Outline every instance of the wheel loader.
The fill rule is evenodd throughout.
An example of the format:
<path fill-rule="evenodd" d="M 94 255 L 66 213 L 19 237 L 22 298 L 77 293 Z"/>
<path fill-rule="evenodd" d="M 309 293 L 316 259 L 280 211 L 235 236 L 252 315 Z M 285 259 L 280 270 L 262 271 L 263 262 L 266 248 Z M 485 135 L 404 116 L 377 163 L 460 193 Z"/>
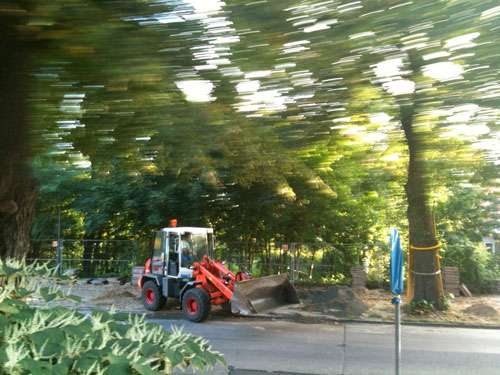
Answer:
<path fill-rule="evenodd" d="M 138 281 L 143 304 L 147 310 L 156 311 L 164 307 L 168 297 L 179 299 L 183 311 L 188 320 L 195 322 L 202 322 L 208 318 L 212 305 L 221 305 L 226 308 L 230 308 L 233 314 L 246 315 L 256 314 L 289 304 L 300 303 L 296 291 L 287 279 L 287 274 L 252 279 L 249 273 L 240 271 L 233 273 L 220 261 L 213 259 L 215 247 L 215 237 L 211 228 L 175 227 L 175 220 L 170 227 L 155 232 L 151 257 L 146 261 L 145 271 Z"/>

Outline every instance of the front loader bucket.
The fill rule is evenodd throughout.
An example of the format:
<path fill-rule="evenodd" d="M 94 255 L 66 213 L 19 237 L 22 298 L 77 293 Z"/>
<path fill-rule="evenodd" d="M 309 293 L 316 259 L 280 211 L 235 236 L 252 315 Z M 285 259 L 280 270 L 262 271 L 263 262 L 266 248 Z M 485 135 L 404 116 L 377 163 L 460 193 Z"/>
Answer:
<path fill-rule="evenodd" d="M 283 306 L 300 302 L 295 289 L 290 283 L 287 278 L 288 274 L 284 274 L 236 282 L 233 295 L 230 301 L 232 313 L 244 315 L 248 315 L 260 313 Z"/>

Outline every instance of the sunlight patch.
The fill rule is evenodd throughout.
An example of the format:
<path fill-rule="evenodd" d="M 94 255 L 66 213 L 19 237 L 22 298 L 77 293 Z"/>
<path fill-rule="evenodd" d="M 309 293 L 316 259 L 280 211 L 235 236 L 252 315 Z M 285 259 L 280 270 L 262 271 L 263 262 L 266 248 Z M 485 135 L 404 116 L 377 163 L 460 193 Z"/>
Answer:
<path fill-rule="evenodd" d="M 175 82 L 177 86 L 186 96 L 186 100 L 196 102 L 203 102 L 214 101 L 216 98 L 211 95 L 214 85 L 213 83 L 207 80 L 186 80 Z"/>

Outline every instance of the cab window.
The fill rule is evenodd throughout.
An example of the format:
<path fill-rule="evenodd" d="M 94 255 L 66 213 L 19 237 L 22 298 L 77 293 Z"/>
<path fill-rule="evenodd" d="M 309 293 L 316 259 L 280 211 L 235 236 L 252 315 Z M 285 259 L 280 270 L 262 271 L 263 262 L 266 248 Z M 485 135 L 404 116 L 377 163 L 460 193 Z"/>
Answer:
<path fill-rule="evenodd" d="M 166 234 L 163 232 L 155 232 L 153 242 L 153 252 L 151 262 L 151 269 L 152 273 L 156 273 L 161 274 L 163 273 L 164 265 L 164 256 L 165 240 Z"/>
<path fill-rule="evenodd" d="M 182 266 L 184 267 L 193 265 L 194 262 L 200 262 L 203 258 L 204 255 L 208 255 L 209 248 L 208 247 L 207 236 L 203 233 L 190 233 L 188 232 L 181 235 L 181 258 Z"/>
<path fill-rule="evenodd" d="M 153 247 L 153 254 L 152 256 L 153 260 L 157 260 L 161 259 L 163 252 L 163 246 L 164 242 L 165 234 L 161 232 L 156 232 L 154 236 Z"/>

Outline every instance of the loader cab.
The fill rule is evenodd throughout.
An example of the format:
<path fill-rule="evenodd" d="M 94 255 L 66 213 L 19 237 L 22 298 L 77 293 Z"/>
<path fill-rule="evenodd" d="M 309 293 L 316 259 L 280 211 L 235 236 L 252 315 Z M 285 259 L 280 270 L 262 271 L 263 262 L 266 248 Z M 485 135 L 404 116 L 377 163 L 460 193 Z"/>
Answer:
<path fill-rule="evenodd" d="M 212 229 L 208 228 L 185 227 L 165 228 L 160 231 L 154 232 L 153 249 L 151 260 L 151 273 L 158 274 L 171 278 L 191 279 L 193 272 L 192 267 L 195 262 L 200 262 L 204 255 L 213 256 L 215 245 L 215 237 Z"/>

